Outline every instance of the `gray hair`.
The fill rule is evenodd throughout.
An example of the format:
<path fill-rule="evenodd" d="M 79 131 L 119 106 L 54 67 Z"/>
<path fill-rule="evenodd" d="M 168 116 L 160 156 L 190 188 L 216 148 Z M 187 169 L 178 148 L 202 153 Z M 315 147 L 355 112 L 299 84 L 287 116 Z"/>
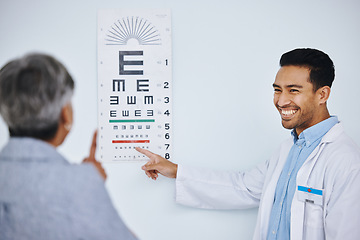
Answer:
<path fill-rule="evenodd" d="M 58 127 L 62 107 L 70 102 L 74 88 L 74 82 L 67 70 L 61 63 L 51 56 L 43 54 L 29 54 L 21 58 L 8 62 L 0 71 L 0 113 L 10 130 L 18 131 L 33 132 L 45 130 L 54 126 Z"/>

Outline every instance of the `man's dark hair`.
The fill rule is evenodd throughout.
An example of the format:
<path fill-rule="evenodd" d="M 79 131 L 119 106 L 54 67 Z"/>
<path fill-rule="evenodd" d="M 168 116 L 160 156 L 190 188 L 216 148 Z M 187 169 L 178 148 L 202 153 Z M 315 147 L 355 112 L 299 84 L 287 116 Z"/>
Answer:
<path fill-rule="evenodd" d="M 324 86 L 328 86 L 331 87 L 335 77 L 335 71 L 333 62 L 327 54 L 319 50 L 315 49 L 305 48 L 300 49 L 295 49 L 291 51 L 285 53 L 281 56 L 280 63 L 280 67 L 287 66 L 294 66 L 305 67 L 309 69 L 310 73 L 310 77 L 309 81 L 313 84 L 314 90 L 315 91 Z"/>

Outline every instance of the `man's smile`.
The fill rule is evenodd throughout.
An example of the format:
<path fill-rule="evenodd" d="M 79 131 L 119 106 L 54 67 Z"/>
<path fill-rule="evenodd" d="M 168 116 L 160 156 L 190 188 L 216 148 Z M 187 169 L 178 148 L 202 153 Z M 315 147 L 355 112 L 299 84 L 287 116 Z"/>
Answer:
<path fill-rule="evenodd" d="M 299 110 L 297 109 L 285 109 L 278 107 L 280 108 L 278 108 L 281 115 L 282 119 L 287 120 L 291 119 L 296 113 Z"/>

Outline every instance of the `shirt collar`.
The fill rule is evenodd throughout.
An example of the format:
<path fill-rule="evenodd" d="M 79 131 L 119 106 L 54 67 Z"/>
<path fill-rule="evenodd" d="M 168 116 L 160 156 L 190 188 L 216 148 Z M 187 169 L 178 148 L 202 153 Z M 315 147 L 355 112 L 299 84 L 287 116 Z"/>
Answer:
<path fill-rule="evenodd" d="M 337 116 L 331 116 L 331 117 L 317 124 L 306 129 L 298 136 L 297 135 L 295 129 L 293 129 L 291 133 L 293 137 L 294 143 L 295 144 L 298 142 L 305 142 L 305 146 L 309 147 L 310 146 L 316 141 L 324 136 L 333 126 L 339 122 Z"/>

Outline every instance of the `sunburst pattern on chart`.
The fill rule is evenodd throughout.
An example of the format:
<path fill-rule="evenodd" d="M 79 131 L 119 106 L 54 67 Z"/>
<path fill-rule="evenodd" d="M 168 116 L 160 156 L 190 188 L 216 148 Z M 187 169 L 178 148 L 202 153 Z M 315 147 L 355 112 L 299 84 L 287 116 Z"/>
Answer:
<path fill-rule="evenodd" d="M 157 29 L 150 23 L 146 20 L 142 18 L 131 16 L 133 17 L 129 17 L 123 18 L 114 23 L 111 28 L 106 35 L 106 45 L 126 45 L 130 39 L 136 39 L 140 45 L 160 45 L 161 43 L 160 35 Z"/>

